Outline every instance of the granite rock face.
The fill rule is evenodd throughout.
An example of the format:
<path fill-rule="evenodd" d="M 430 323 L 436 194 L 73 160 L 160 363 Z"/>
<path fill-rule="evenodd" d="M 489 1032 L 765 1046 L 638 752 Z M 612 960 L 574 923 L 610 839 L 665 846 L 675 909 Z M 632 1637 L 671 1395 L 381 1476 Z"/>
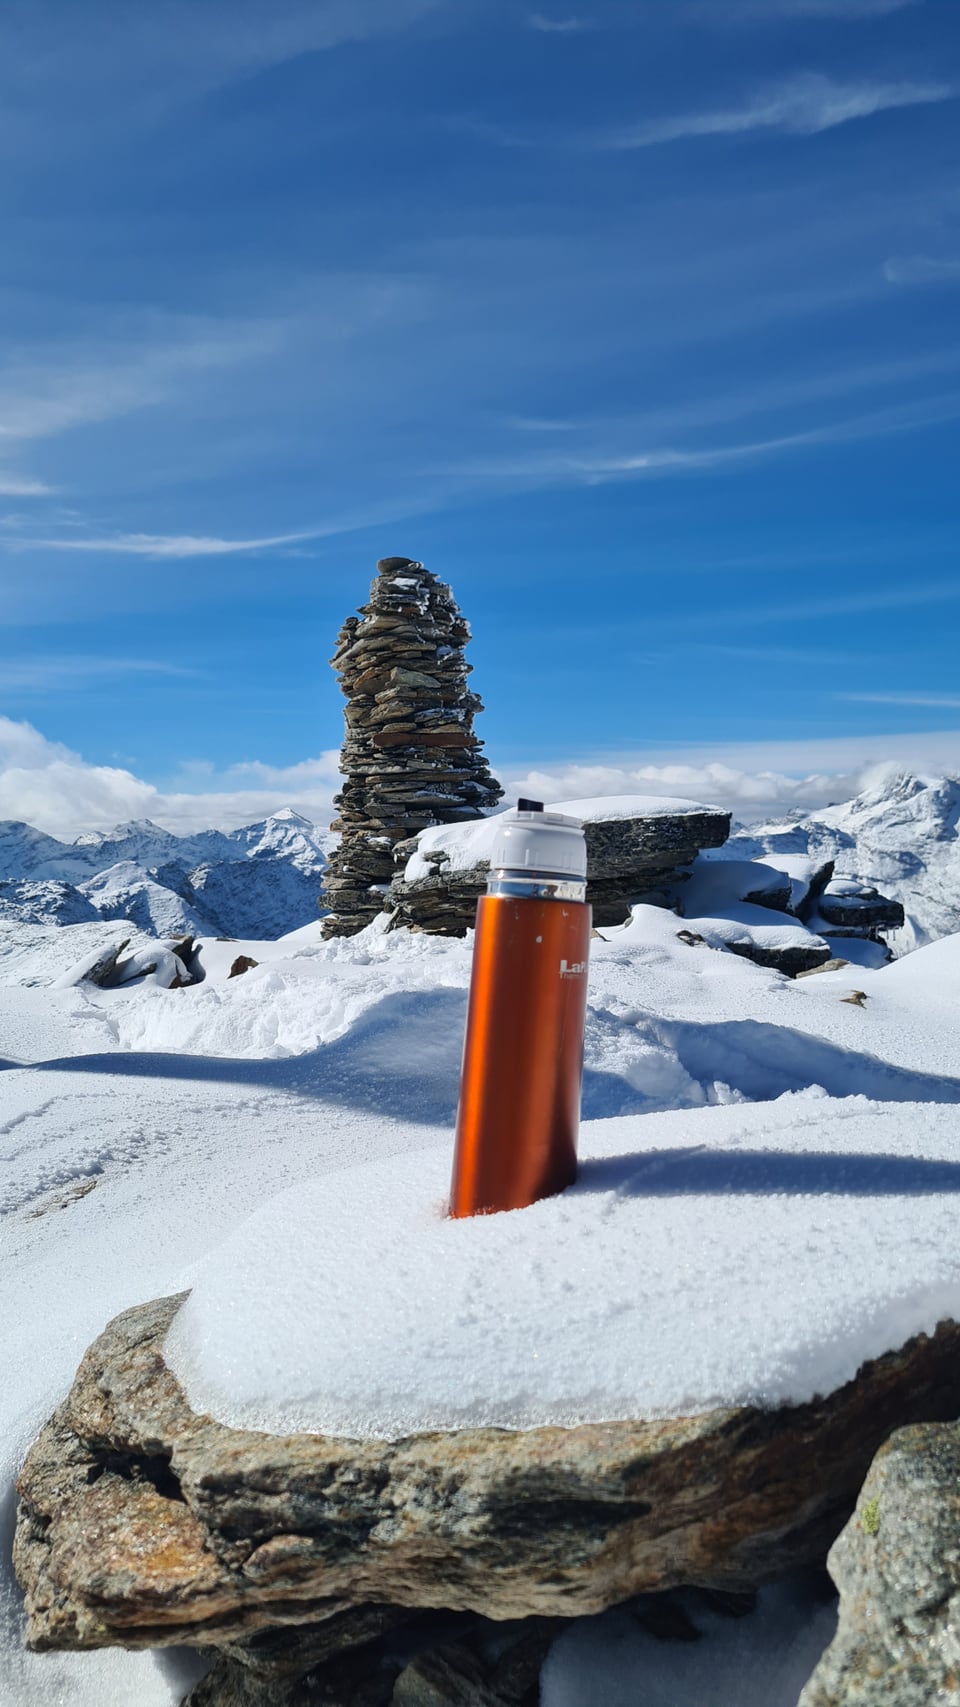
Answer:
<path fill-rule="evenodd" d="M 828 1568 L 840 1592 L 838 1632 L 801 1696 L 800 1707 L 917 1707 L 960 1700 L 960 1424 L 949 1423 L 939 1426 L 913 1426 L 896 1432 L 878 1454 L 865 1481 L 855 1513 L 829 1553 Z"/>
<path fill-rule="evenodd" d="M 394 870 L 393 845 L 426 826 L 475 819 L 498 802 L 503 792 L 490 772 L 472 723 L 483 702 L 465 685 L 471 668 L 462 653 L 471 633 L 448 588 L 418 562 L 404 558 L 381 559 L 368 603 L 343 623 L 332 662 L 347 700 L 341 767 L 346 779 L 337 800 L 341 843 L 330 859 L 320 902 L 330 909 L 323 926 L 325 936 L 353 935 L 381 911 Z"/>
<path fill-rule="evenodd" d="M 629 817 L 615 811 L 605 818 L 602 801 L 597 801 L 594 815 L 584 821 L 587 856 L 587 899 L 592 905 L 595 925 L 616 925 L 628 918 L 630 903 L 645 899 L 662 900 L 702 849 L 720 847 L 727 839 L 730 828 L 730 813 L 708 808 L 671 812 L 663 810 Z M 393 910 L 392 927 L 403 925 L 432 934 L 462 935 L 473 926 L 477 899 L 485 890 L 490 865 L 484 859 L 465 868 L 453 863 L 441 844 L 422 853 L 423 862 L 434 869 L 409 881 L 403 868 L 418 849 L 416 836 L 396 846 L 399 871 L 390 889 L 387 905 Z"/>
<path fill-rule="evenodd" d="M 162 1356 L 163 1337 L 181 1300 L 173 1297 L 131 1310 L 116 1319 L 85 1355 L 70 1395 L 36 1440 L 22 1471 L 15 1562 L 26 1596 L 31 1647 L 43 1649 L 193 1644 L 280 1667 L 287 1644 L 318 1641 L 334 1619 L 376 1633 L 400 1608 L 469 1611 L 499 1620 L 596 1612 L 639 1594 L 689 1584 L 738 1592 L 823 1557 L 847 1517 L 877 1447 L 904 1422 L 944 1419 L 960 1412 L 960 1326 L 950 1323 L 861 1368 L 856 1379 L 822 1400 L 776 1410 L 728 1409 L 688 1418 L 510 1431 L 489 1429 L 418 1435 L 391 1442 L 237 1431 L 193 1412 Z"/>

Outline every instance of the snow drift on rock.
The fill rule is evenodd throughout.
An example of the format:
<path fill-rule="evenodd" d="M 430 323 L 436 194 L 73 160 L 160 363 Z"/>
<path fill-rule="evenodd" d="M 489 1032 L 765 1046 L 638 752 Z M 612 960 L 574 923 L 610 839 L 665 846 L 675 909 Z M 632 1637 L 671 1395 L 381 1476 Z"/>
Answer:
<path fill-rule="evenodd" d="M 840 1104 L 809 1090 L 760 1107 L 729 1106 L 594 1123 L 584 1129 L 577 1185 L 528 1209 L 455 1221 L 445 1214 L 450 1157 L 429 1149 L 301 1184 L 267 1204 L 200 1265 L 166 1345 L 194 1407 L 234 1426 L 394 1439 L 421 1430 L 492 1426 L 515 1428 L 691 1414 L 720 1407 L 804 1402 L 851 1379 L 861 1363 L 960 1313 L 960 1254 L 954 1234 L 960 1182 L 960 1106 L 881 1105 L 856 1096 Z"/>

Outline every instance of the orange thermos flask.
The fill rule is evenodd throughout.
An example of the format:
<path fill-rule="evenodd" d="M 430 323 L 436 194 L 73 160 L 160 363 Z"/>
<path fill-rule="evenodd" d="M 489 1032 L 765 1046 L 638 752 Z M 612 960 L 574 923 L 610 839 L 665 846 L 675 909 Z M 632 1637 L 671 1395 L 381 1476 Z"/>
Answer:
<path fill-rule="evenodd" d="M 521 799 L 516 809 L 499 815 L 486 895 L 479 900 L 460 1090 L 450 1208 L 453 1218 L 518 1208 L 565 1189 L 576 1177 L 591 908 L 586 902 L 586 846 L 582 825 L 575 819 L 544 810 L 541 804 Z"/>

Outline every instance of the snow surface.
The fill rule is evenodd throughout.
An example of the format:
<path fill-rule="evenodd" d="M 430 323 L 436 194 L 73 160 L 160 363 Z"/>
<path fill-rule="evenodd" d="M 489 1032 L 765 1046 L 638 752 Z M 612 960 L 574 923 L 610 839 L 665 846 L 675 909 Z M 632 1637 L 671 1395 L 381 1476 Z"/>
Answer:
<path fill-rule="evenodd" d="M 600 1616 L 576 1621 L 553 1645 L 541 1675 L 541 1707 L 582 1707 L 591 1702 L 600 1707 L 796 1707 L 797 1697 L 837 1627 L 835 1607 L 817 1600 L 808 1579 L 800 1576 L 760 1591 L 755 1614 L 736 1619 L 711 1607 L 704 1597 L 691 1590 L 671 1597 L 700 1632 L 701 1640 L 663 1640 L 642 1629 L 629 1609 L 615 1609 Z"/>
<path fill-rule="evenodd" d="M 147 942 L 125 922 L 61 926 L 4 925 L 0 1022 L 0 1293 L 2 1560 L 8 1561 L 14 1472 L 34 1433 L 66 1391 L 84 1349 L 116 1311 L 181 1288 L 272 1194 L 319 1179 L 330 1200 L 346 1205 L 361 1165 L 388 1167 L 411 1151 L 427 1152 L 418 1181 L 430 1233 L 447 1183 L 471 944 L 370 928 L 357 937 L 322 943 L 315 923 L 277 943 L 203 941 L 206 981 L 188 989 L 50 989 L 52 978 L 114 937 Z M 604 932 L 592 945 L 584 1091 L 584 1153 L 595 1170 L 610 1165 L 601 1140 L 620 1130 L 619 1151 L 649 1168 L 652 1136 L 665 1151 L 657 1216 L 691 1215 L 688 1168 L 726 1170 L 699 1193 L 720 1244 L 711 1289 L 717 1316 L 729 1310 L 743 1231 L 762 1204 L 785 1224 L 808 1223 L 812 1252 L 836 1250 L 852 1209 L 888 1253 L 886 1297 L 873 1260 L 848 1293 L 850 1318 L 826 1317 L 836 1342 L 794 1335 L 773 1375 L 785 1384 L 804 1358 L 843 1367 L 848 1332 L 865 1345 L 884 1319 L 897 1336 L 955 1282 L 931 1240 L 952 1178 L 960 1100 L 960 938 L 941 941 L 878 971 L 852 967 L 792 982 L 735 956 L 678 940 L 686 922 L 661 909 L 638 906 L 628 927 Z M 0 1589 L 0 1701 L 31 1707 L 174 1707 L 185 1687 L 177 1654 L 25 1655 L 20 1650 L 19 1599 L 6 1566 Z M 611 1707 L 628 1698 L 616 1657 L 631 1652 L 619 1636 L 608 1643 Z M 898 1213 L 915 1219 L 921 1234 L 914 1271 L 895 1224 Z M 689 1380 L 723 1373 L 691 1336 Z M 621 1204 L 605 1187 L 574 1199 L 594 1215 L 601 1200 Z M 226 977 L 239 952 L 261 961 L 241 978 Z M 572 1629 L 563 1639 L 571 1667 L 586 1636 Z M 679 1683 L 670 1707 L 706 1707 Z M 698 1263 L 697 1250 L 676 1249 L 678 1266 Z M 770 1331 L 791 1328 L 774 1306 Z M 570 1298 L 588 1299 L 572 1274 Z M 675 1334 L 669 1299 L 662 1326 Z M 744 1355 L 763 1353 L 753 1334 Z"/>
<path fill-rule="evenodd" d="M 766 1104 L 704 1108 L 589 1123 L 582 1134 L 580 1179 L 565 1193 L 524 1210 L 454 1221 L 445 1214 L 451 1158 L 442 1149 L 414 1152 L 304 1183 L 267 1203 L 201 1264 L 167 1341 L 171 1362 L 196 1408 L 236 1427 L 394 1438 L 424 1430 L 490 1426 L 516 1428 L 692 1414 L 726 1406 L 801 1403 L 851 1380 L 861 1363 L 960 1313 L 960 1249 L 954 1236 L 960 1183 L 960 1108 L 847 1099 L 840 1108 L 813 1088 Z"/>
<path fill-rule="evenodd" d="M 788 886 L 783 872 L 764 862 L 732 859 L 721 861 L 709 860 L 706 849 L 693 863 L 690 876 L 679 891 L 683 902 L 683 914 L 693 916 L 706 916 L 712 912 L 720 912 L 730 905 L 743 901 L 746 897 L 761 894 L 782 895 Z"/>

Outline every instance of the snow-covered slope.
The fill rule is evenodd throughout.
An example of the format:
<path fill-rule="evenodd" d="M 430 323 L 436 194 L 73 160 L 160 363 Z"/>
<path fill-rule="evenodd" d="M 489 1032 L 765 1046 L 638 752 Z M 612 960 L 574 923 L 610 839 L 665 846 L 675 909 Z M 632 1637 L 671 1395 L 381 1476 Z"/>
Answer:
<path fill-rule="evenodd" d="M 874 972 L 851 968 L 795 981 L 694 940 L 669 910 L 645 906 L 591 942 L 581 1186 L 564 1201 L 449 1235 L 463 1244 L 512 1238 L 511 1227 L 561 1225 L 569 1256 L 578 1221 L 588 1243 L 607 1240 L 605 1208 L 626 1212 L 647 1285 L 650 1367 L 631 1402 L 670 1405 L 688 1388 L 693 1403 L 732 1397 L 731 1375 L 773 1395 L 846 1378 L 857 1358 L 959 1309 L 960 1281 L 949 1231 L 960 1170 L 960 936 Z M 324 942 L 317 921 L 280 943 L 201 944 L 206 981 L 187 988 L 0 988 L 0 1368 L 0 1502 L 12 1517 L 12 1477 L 31 1437 L 66 1391 L 82 1352 L 114 1312 L 193 1283 L 209 1315 L 215 1248 L 237 1238 L 251 1261 L 259 1254 L 240 1230 L 253 1208 L 291 1187 L 308 1207 L 307 1181 L 323 1175 L 324 1216 L 339 1214 L 353 1263 L 324 1295 L 325 1333 L 310 1352 L 349 1348 L 351 1321 L 337 1309 L 367 1255 L 366 1287 L 377 1258 L 377 1225 L 362 1218 L 348 1170 L 367 1160 L 391 1191 L 393 1156 L 410 1191 L 390 1202 L 398 1217 L 410 1200 L 429 1236 L 448 1236 L 437 1212 L 448 1179 L 471 944 L 371 926 L 358 937 Z M 187 1688 L 182 1659 L 168 1653 L 25 1654 L 6 1540 L 0 1552 L 0 1700 L 21 1707 L 175 1707 Z M 49 985 L 51 971 L 136 931 L 127 922 L 20 927 L 20 978 Z M 472 1373 L 462 1341 L 440 1332 L 457 1303 L 448 1270 L 434 1271 L 419 1232 L 404 1253 L 418 1284 L 406 1294 L 467 1394 Z M 611 1220 L 611 1260 L 590 1249 L 592 1286 L 560 1269 L 585 1333 L 593 1304 L 603 1318 L 622 1266 Z M 626 1650 L 615 1635 L 594 1664 L 596 1701 L 647 1700 L 646 1685 L 606 1690 L 603 1666 Z M 299 1240 L 301 1299 L 334 1248 Z M 257 1400 L 293 1404 L 287 1362 Z M 704 1707 L 703 1689 L 664 1688 L 672 1707 Z M 786 1281 L 767 1311 L 756 1304 L 781 1260 Z M 754 1696 L 758 1707 L 789 1707 L 797 1691 Z M 227 976 L 239 950 L 258 963 L 240 977 Z M 567 1707 L 588 1696 L 544 1691 L 544 1701 Z M 523 1379 L 537 1399 L 537 1362 L 528 1360 Z M 829 1295 L 827 1257 L 845 1290 Z M 370 1387 L 359 1395 L 368 1412 L 382 1401 Z M 634 1341 L 621 1326 L 624 1371 Z M 752 1676 L 753 1652 L 745 1652 L 738 1676 Z M 421 1303 L 425 1263 L 432 1289 Z"/>
<path fill-rule="evenodd" d="M 903 905 L 907 919 L 902 930 L 889 934 L 889 943 L 896 955 L 960 930 L 960 778 L 922 776 L 886 768 L 871 787 L 847 802 L 826 808 L 815 815 L 790 814 L 786 819 L 739 829 L 726 846 L 732 856 L 755 858 L 792 854 L 834 859 L 836 878 L 861 878 Z"/>
<path fill-rule="evenodd" d="M 163 935 L 201 933 L 234 936 L 279 936 L 316 916 L 318 893 L 332 836 L 288 807 L 264 820 L 231 832 L 212 830 L 181 837 L 146 820 L 124 824 L 108 833 L 90 833 L 66 845 L 20 822 L 0 823 L 0 918 L 39 923 L 74 923 L 93 917 L 128 920 L 141 929 Z"/>
<path fill-rule="evenodd" d="M 166 867 L 167 878 L 146 871 L 132 859 L 118 862 L 99 873 L 81 886 L 80 892 L 104 919 L 128 920 L 142 930 L 160 935 L 196 934 L 218 928 L 193 908 L 185 875 L 178 866 Z"/>
<path fill-rule="evenodd" d="M 65 880 L 0 879 L 0 920 L 41 925 L 72 925 L 101 916 L 90 900 Z"/>

